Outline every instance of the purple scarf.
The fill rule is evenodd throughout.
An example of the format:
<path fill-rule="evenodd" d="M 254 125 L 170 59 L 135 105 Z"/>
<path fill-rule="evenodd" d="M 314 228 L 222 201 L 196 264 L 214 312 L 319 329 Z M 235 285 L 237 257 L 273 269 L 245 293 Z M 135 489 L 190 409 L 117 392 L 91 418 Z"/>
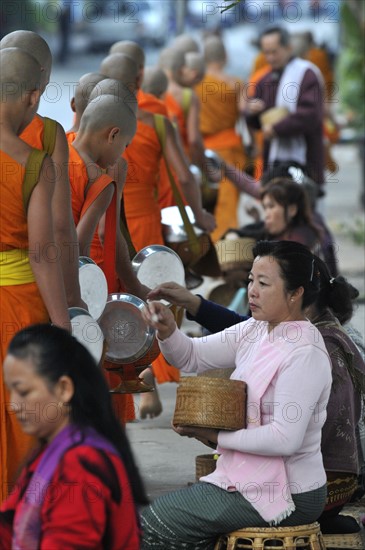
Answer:
<path fill-rule="evenodd" d="M 40 544 L 41 528 L 41 509 L 50 483 L 62 457 L 70 448 L 80 445 L 85 445 L 106 451 L 114 454 L 118 454 L 114 446 L 100 435 L 93 428 L 87 428 L 82 431 L 74 426 L 68 425 L 58 434 L 46 448 L 39 462 L 27 487 L 23 497 L 17 509 L 14 520 L 12 546 L 13 550 L 37 550 Z"/>

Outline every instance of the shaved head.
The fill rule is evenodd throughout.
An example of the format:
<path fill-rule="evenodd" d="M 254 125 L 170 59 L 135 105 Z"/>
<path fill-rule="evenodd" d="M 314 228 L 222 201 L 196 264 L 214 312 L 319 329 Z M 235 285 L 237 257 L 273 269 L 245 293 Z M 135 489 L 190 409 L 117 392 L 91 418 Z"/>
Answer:
<path fill-rule="evenodd" d="M 193 52 L 189 52 L 185 54 L 185 63 L 188 68 L 196 71 L 203 76 L 205 71 L 205 61 L 203 56 L 201 53 Z"/>
<path fill-rule="evenodd" d="M 80 133 L 85 132 L 97 132 L 101 130 L 109 130 L 116 127 L 120 130 L 121 134 L 126 135 L 131 139 L 134 135 L 136 130 L 136 116 L 127 103 L 113 95 L 103 95 L 89 102 L 81 119 L 80 126 Z"/>
<path fill-rule="evenodd" d="M 129 56 L 134 60 L 138 67 L 138 69 L 143 69 L 145 64 L 145 54 L 143 49 L 136 43 L 132 41 L 125 40 L 123 41 L 119 41 L 112 45 L 109 52 L 110 54 L 119 53 L 125 54 Z"/>
<path fill-rule="evenodd" d="M 120 100 L 128 104 L 132 111 L 136 114 L 138 105 L 136 97 L 134 93 L 130 91 L 130 89 L 121 82 L 117 80 L 113 79 L 105 79 L 96 84 L 90 94 L 89 100 L 90 102 L 101 96 L 107 95 L 116 96 L 116 101 Z"/>
<path fill-rule="evenodd" d="M 181 34 L 175 38 L 171 45 L 172 48 L 178 49 L 184 52 L 184 53 L 193 52 L 200 52 L 200 48 L 198 42 L 191 36 L 187 34 Z"/>
<path fill-rule="evenodd" d="M 1 102 L 13 101 L 22 97 L 25 93 L 40 90 L 41 84 L 41 67 L 37 60 L 30 54 L 19 48 L 12 47 L 6 48 L 0 50 L 0 60 L 1 70 L 0 74 L 1 90 Z"/>
<path fill-rule="evenodd" d="M 98 73 L 87 73 L 81 77 L 76 87 L 75 92 L 75 108 L 77 113 L 82 114 L 84 111 L 89 101 L 90 95 L 93 90 L 97 84 L 105 78 L 102 74 Z"/>
<path fill-rule="evenodd" d="M 138 67 L 134 60 L 126 54 L 119 53 L 115 53 L 106 57 L 102 62 L 100 67 L 100 71 L 106 78 L 118 80 L 131 89 L 135 90 L 137 86 L 138 72 Z"/>
<path fill-rule="evenodd" d="M 225 62 L 227 58 L 226 54 L 226 50 L 223 41 L 217 36 L 209 36 L 204 42 L 204 55 L 206 63 L 217 62 Z"/>
<path fill-rule="evenodd" d="M 157 67 L 146 67 L 144 75 L 144 80 L 142 86 L 142 90 L 147 93 L 154 95 L 159 98 L 166 92 L 168 85 L 168 81 L 167 77 L 165 73 L 161 68 Z"/>
<path fill-rule="evenodd" d="M 171 73 L 172 77 L 177 80 L 179 80 L 179 74 L 185 65 L 185 55 L 183 51 L 173 48 L 166 48 L 160 53 L 159 63 L 159 67 Z"/>
<path fill-rule="evenodd" d="M 42 90 L 43 92 L 49 81 L 50 77 L 52 62 L 52 55 L 49 47 L 46 41 L 36 33 L 28 30 L 17 30 L 3 37 L 0 43 L 0 49 L 13 47 L 22 49 L 30 53 L 37 61 L 40 64 L 42 72 Z"/>

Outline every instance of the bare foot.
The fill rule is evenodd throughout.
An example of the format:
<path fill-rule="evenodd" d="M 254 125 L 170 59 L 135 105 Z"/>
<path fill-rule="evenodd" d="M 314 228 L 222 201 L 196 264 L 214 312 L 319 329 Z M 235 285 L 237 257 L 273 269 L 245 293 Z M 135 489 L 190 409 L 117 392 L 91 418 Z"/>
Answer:
<path fill-rule="evenodd" d="M 139 414 L 141 419 L 144 419 L 148 417 L 154 418 L 160 415 L 163 409 L 162 404 L 160 400 L 154 376 L 153 377 L 152 369 L 148 368 L 141 375 L 141 377 L 145 383 L 153 387 L 154 391 L 142 393 L 140 395 L 140 401 Z"/>

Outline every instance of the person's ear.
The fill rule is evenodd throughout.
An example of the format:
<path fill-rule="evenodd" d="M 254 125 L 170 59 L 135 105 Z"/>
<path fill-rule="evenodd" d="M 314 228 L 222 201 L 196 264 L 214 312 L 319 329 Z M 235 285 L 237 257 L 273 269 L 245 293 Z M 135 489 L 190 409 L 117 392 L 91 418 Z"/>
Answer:
<path fill-rule="evenodd" d="M 75 98 L 76 97 L 72 97 L 71 102 L 70 100 L 70 105 L 73 112 L 76 113 Z"/>
<path fill-rule="evenodd" d="M 304 288 L 301 286 L 300 286 L 291 293 L 290 302 L 294 303 L 295 302 L 296 302 L 302 298 L 304 294 Z"/>
<path fill-rule="evenodd" d="M 29 94 L 29 106 L 32 107 L 33 107 L 38 104 L 40 100 L 41 92 L 39 89 L 38 89 L 31 91 Z"/>
<path fill-rule="evenodd" d="M 71 378 L 66 375 L 62 375 L 57 383 L 57 399 L 64 404 L 69 404 L 75 392 L 74 384 Z"/>
<path fill-rule="evenodd" d="M 120 130 L 118 127 L 114 127 L 109 131 L 108 138 L 108 143 L 113 143 L 120 132 Z"/>
<path fill-rule="evenodd" d="M 296 215 L 298 211 L 298 209 L 297 205 L 293 204 L 288 206 L 288 217 L 291 219 L 293 219 Z"/>

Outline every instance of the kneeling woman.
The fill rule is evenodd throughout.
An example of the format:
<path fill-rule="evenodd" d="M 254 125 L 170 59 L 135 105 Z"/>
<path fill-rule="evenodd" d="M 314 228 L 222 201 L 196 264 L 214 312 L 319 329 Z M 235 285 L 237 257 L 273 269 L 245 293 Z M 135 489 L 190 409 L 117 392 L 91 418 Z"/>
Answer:
<path fill-rule="evenodd" d="M 215 472 L 190 487 L 161 497 L 145 510 L 142 516 L 143 538 L 142 549 L 213 549 L 219 535 L 245 526 L 294 525 L 309 523 L 317 519 L 323 510 L 326 499 L 326 479 L 321 452 L 321 430 L 326 417 L 326 409 L 331 387 L 331 367 L 329 357 L 320 333 L 305 317 L 304 310 L 315 301 L 319 291 L 319 274 L 314 257 L 305 246 L 294 242 L 273 242 L 261 241 L 254 249 L 255 258 L 249 277 L 248 295 L 252 318 L 224 331 L 207 337 L 190 339 L 177 328 L 171 312 L 159 302 L 151 302 L 144 311 L 145 319 L 157 329 L 160 347 L 166 358 L 185 372 L 201 372 L 211 369 L 236 367 L 231 378 L 246 381 L 248 389 L 248 427 L 231 433 L 209 429 L 174 427 L 182 435 L 193 436 L 217 443 L 220 455 Z"/>
<path fill-rule="evenodd" d="M 140 533 L 136 504 L 147 504 L 147 499 L 124 431 L 113 413 L 109 392 L 101 371 L 87 350 L 66 331 L 51 325 L 34 325 L 19 332 L 10 343 L 4 365 L 5 380 L 10 392 L 10 403 L 24 431 L 38 439 L 39 445 L 23 470 L 12 492 L 0 509 L 0 548 L 44 549 L 79 548 L 139 550 L 140 546 Z"/>

